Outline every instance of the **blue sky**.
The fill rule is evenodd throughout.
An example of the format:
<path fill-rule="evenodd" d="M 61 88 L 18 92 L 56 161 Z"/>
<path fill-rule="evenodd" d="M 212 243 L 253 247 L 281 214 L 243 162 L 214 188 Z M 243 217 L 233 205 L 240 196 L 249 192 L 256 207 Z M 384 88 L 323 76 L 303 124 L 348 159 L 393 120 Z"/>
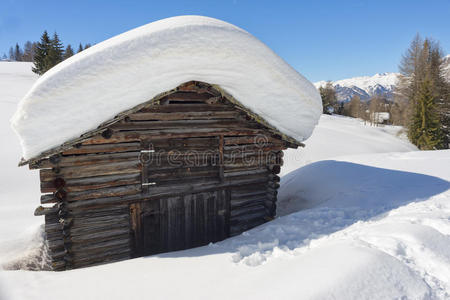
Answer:
<path fill-rule="evenodd" d="M 166 17 L 189 14 L 204 15 L 222 19 L 245 29 L 264 42 L 301 73 L 312 81 L 325 80 L 334 80 L 383 72 L 395 72 L 401 56 L 416 33 L 439 40 L 445 52 L 450 54 L 450 0 L 417 1 L 413 0 L 369 1 L 305 1 L 261 0 L 257 1 L 243 0 L 199 1 L 121 1 L 82 1 L 24 1 L 0 0 L 0 55 L 7 54 L 9 47 L 17 42 L 21 45 L 27 40 L 38 40 L 43 31 L 58 32 L 64 44 L 70 43 L 76 47 L 80 43 L 97 43 L 138 26 Z"/>

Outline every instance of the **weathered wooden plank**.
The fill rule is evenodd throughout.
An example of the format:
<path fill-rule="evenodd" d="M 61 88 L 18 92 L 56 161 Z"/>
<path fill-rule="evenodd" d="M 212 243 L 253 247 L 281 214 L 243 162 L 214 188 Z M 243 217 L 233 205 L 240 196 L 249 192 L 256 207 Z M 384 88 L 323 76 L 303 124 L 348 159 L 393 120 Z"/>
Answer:
<path fill-rule="evenodd" d="M 168 100 L 182 101 L 201 100 L 207 100 L 214 96 L 209 93 L 187 92 L 179 91 L 178 92 L 168 95 L 165 98 Z"/>
<path fill-rule="evenodd" d="M 138 173 L 133 173 L 129 174 L 109 175 L 93 177 L 81 178 L 67 179 L 64 188 L 67 193 L 73 192 L 77 192 L 89 190 L 120 186 L 141 183 L 140 174 Z M 55 192 L 57 189 L 53 181 L 41 181 L 41 192 L 44 193 Z"/>
<path fill-rule="evenodd" d="M 99 230 L 103 228 L 112 228 L 109 226 L 116 226 L 120 227 L 124 226 L 128 226 L 130 222 L 130 215 L 126 214 L 121 215 L 108 215 L 99 217 L 83 218 L 75 218 L 71 227 L 72 233 L 76 230 L 80 230 L 80 231 L 84 230 L 88 231 L 95 230 Z"/>
<path fill-rule="evenodd" d="M 200 128 L 260 128 L 260 125 L 256 123 L 255 124 L 249 123 L 239 122 L 235 119 L 229 119 L 211 120 L 205 119 L 207 120 L 185 120 L 163 121 L 132 121 L 126 122 L 116 123 L 110 126 L 114 131 L 126 131 L 135 130 L 140 131 L 160 129 L 179 129 L 188 127 L 193 130 Z"/>
<path fill-rule="evenodd" d="M 243 210 L 234 210 L 236 211 L 231 210 L 230 222 L 231 226 L 233 226 L 240 223 L 244 223 L 249 222 L 257 218 L 259 218 L 264 219 L 268 217 L 268 213 L 265 207 L 261 206 L 259 208 L 253 207 L 246 209 L 248 210 L 241 209 Z"/>
<path fill-rule="evenodd" d="M 232 222 L 234 221 L 241 220 L 241 216 L 242 218 L 246 218 L 249 216 L 255 215 L 259 215 L 262 217 L 268 215 L 267 211 L 263 204 L 259 202 L 259 205 L 246 206 L 242 207 L 233 207 L 232 205 L 232 208 L 230 212 L 231 217 L 230 217 Z"/>
<path fill-rule="evenodd" d="M 182 201 L 182 196 L 176 197 L 171 197 L 166 200 L 167 204 L 167 215 L 168 233 L 167 250 L 172 251 L 184 249 L 185 247 L 184 222 L 185 224 L 184 213 L 184 201 Z"/>
<path fill-rule="evenodd" d="M 117 197 L 131 195 L 140 194 L 142 186 L 141 184 L 136 184 L 132 185 L 129 185 L 114 187 L 103 188 L 94 190 L 90 190 L 78 192 L 72 192 L 67 195 L 66 200 L 70 202 L 75 201 L 79 201 L 98 198 L 109 197 Z"/>
<path fill-rule="evenodd" d="M 205 218 L 206 202 L 207 202 L 206 198 L 208 194 L 204 192 L 200 193 L 195 194 L 195 210 L 194 233 L 194 245 L 196 246 L 200 246 L 204 244 L 205 242 L 205 236 L 206 222 Z"/>
<path fill-rule="evenodd" d="M 77 244 L 81 246 L 84 243 L 87 247 L 93 243 L 107 242 L 109 241 L 125 239 L 128 241 L 130 232 L 128 227 L 126 228 L 114 229 L 94 232 L 90 233 L 86 233 L 79 235 L 71 235 L 71 240 L 73 244 Z M 73 252 L 75 250 L 72 248 Z"/>
<path fill-rule="evenodd" d="M 45 224 L 44 229 L 45 227 L 45 232 L 48 233 L 46 232 L 51 232 L 62 231 L 63 227 L 63 225 L 59 223 L 54 223 L 56 224 Z"/>
<path fill-rule="evenodd" d="M 51 270 L 59 272 L 59 271 L 63 271 L 67 270 L 67 263 L 64 259 L 64 257 L 61 257 L 51 261 L 50 266 Z"/>
<path fill-rule="evenodd" d="M 210 177 L 218 178 L 219 174 L 218 167 L 214 166 L 203 166 L 205 167 L 194 166 L 192 167 L 188 166 L 186 167 L 176 167 L 165 169 L 149 170 L 148 179 L 151 182 L 155 182 L 157 185 L 162 184 L 166 184 L 171 182 L 175 183 L 179 183 L 181 179 L 181 181 L 190 181 L 201 180 L 205 178 L 212 178 Z"/>
<path fill-rule="evenodd" d="M 114 132 L 112 136 L 108 139 L 106 139 L 100 135 L 96 135 L 82 143 L 84 145 L 104 144 L 113 143 L 123 143 L 134 142 L 149 139 L 153 140 L 158 139 L 190 138 L 193 137 L 204 137 L 217 136 L 221 134 L 234 136 L 245 135 L 252 135 L 262 134 L 263 130 L 255 128 L 213 128 L 176 128 L 135 131 L 124 131 Z M 103 152 L 120 152 L 116 151 L 108 150 Z M 80 147 L 81 150 L 84 147 Z"/>
<path fill-rule="evenodd" d="M 121 143 L 117 141 L 109 141 L 110 143 L 104 142 L 105 143 L 100 143 L 96 145 L 87 144 L 81 147 L 74 147 L 66 150 L 61 153 L 64 155 L 82 154 L 97 153 L 115 153 L 122 152 L 139 151 L 141 147 L 139 142 L 131 142 Z M 103 138 L 106 142 L 108 140 Z M 112 142 L 115 143 L 110 144 Z"/>
<path fill-rule="evenodd" d="M 262 167 L 264 168 L 249 169 L 239 170 L 236 171 L 231 169 L 232 170 L 226 170 L 224 174 L 224 177 L 243 176 L 248 175 L 263 174 L 269 176 L 270 173 L 269 172 L 266 167 Z"/>
<path fill-rule="evenodd" d="M 209 84 L 203 82 L 195 81 L 190 81 L 185 83 L 184 83 L 177 87 L 177 91 L 184 91 L 200 93 L 206 93 L 210 94 L 214 96 L 220 96 L 221 94 L 220 92 Z"/>
<path fill-rule="evenodd" d="M 246 207 L 257 205 L 263 205 L 268 199 L 266 194 L 260 194 L 258 195 L 250 196 L 246 198 L 235 199 L 231 198 L 231 209 L 234 210 Z"/>
<path fill-rule="evenodd" d="M 45 195 L 41 195 L 40 199 L 40 203 L 42 204 L 46 204 L 55 203 L 61 201 L 52 194 L 43 194 Z"/>
<path fill-rule="evenodd" d="M 107 250 L 112 250 L 116 247 L 120 247 L 122 246 L 129 247 L 129 236 L 127 235 L 119 239 L 119 238 L 112 240 L 96 242 L 90 242 L 86 243 L 82 242 L 72 243 L 71 247 L 71 251 L 73 254 L 75 259 L 83 253 L 92 253 L 101 252 Z"/>
<path fill-rule="evenodd" d="M 131 258 L 131 250 L 125 246 L 120 248 L 114 249 L 110 251 L 104 251 L 96 254 L 88 253 L 84 255 L 79 255 L 74 258 L 72 262 L 72 268 L 79 268 L 83 267 L 99 265 L 123 260 Z"/>
<path fill-rule="evenodd" d="M 270 197 L 266 190 L 266 186 L 261 186 L 261 188 L 254 188 L 246 190 L 240 190 L 232 189 L 231 192 L 231 200 L 236 200 L 245 199 L 253 197 L 258 197 L 265 196 Z"/>
<path fill-rule="evenodd" d="M 57 251 L 63 249 L 64 249 L 64 240 L 62 236 L 62 234 L 60 238 L 60 239 L 47 240 L 48 246 L 52 251 Z"/>
<path fill-rule="evenodd" d="M 261 131 L 260 133 L 255 135 L 241 136 L 231 136 L 225 137 L 225 138 L 224 142 L 225 146 L 234 145 L 243 145 L 247 144 L 250 145 L 254 145 L 256 144 L 260 146 L 264 146 L 270 144 L 272 144 L 282 146 L 282 141 L 273 137 L 265 131 Z"/>
<path fill-rule="evenodd" d="M 158 253 L 163 251 L 162 245 L 162 241 L 166 241 L 162 236 L 161 226 L 167 226 L 167 219 L 162 215 L 165 211 L 167 202 L 166 199 L 157 199 L 145 202 L 141 202 L 142 208 L 139 218 L 140 218 L 140 230 L 142 233 L 141 237 L 142 239 L 142 243 L 138 244 L 137 251 L 138 249 L 137 255 L 146 255 Z M 161 208 L 161 203 L 164 202 L 162 209 Z"/>
<path fill-rule="evenodd" d="M 195 219 L 196 215 L 195 202 L 195 196 L 192 194 L 186 194 L 188 195 L 183 195 L 184 209 L 184 219 L 185 221 L 184 226 L 185 244 L 186 248 L 190 248 L 194 247 L 195 233 Z"/>
<path fill-rule="evenodd" d="M 224 137 L 225 136 L 221 135 L 219 137 L 219 176 L 221 181 L 223 181 L 225 176 L 224 175 L 224 163 L 225 165 L 224 158 Z"/>
<path fill-rule="evenodd" d="M 53 214 L 59 211 L 59 206 L 55 204 L 51 207 L 44 207 L 40 206 L 35 209 L 34 214 L 36 216 L 40 216 L 49 214 Z"/>
<path fill-rule="evenodd" d="M 188 104 L 185 103 L 181 104 L 173 104 L 168 105 L 155 105 L 149 106 L 139 110 L 140 113 L 149 112 L 167 113 L 174 112 L 186 112 L 193 111 L 197 112 L 208 111 L 232 111 L 236 109 L 231 105 L 218 103 L 216 104 L 192 103 Z"/>
<path fill-rule="evenodd" d="M 51 256 L 52 260 L 59 260 L 61 259 L 68 253 L 67 250 L 63 249 L 63 250 L 56 251 L 52 251 L 51 254 Z"/>
<path fill-rule="evenodd" d="M 153 120 L 162 120 L 166 121 L 173 120 L 184 120 L 207 119 L 233 119 L 238 118 L 241 114 L 239 112 L 232 110 L 234 111 L 196 111 L 180 112 L 160 113 L 156 112 L 136 113 L 131 114 L 128 116 L 130 120 L 136 121 Z"/>
<path fill-rule="evenodd" d="M 80 166 L 89 165 L 110 163 L 128 161 L 138 159 L 140 155 L 140 151 L 133 152 L 125 152 L 102 154 L 89 154 L 81 155 L 59 156 L 57 159 L 53 160 L 47 158 L 35 163 L 37 168 L 50 168 L 57 167 Z"/>
<path fill-rule="evenodd" d="M 40 170 L 40 181 L 53 181 L 59 177 L 64 178 L 66 181 L 71 178 L 80 178 L 122 174 L 139 173 L 141 169 L 141 163 L 137 160 L 129 161 L 112 163 L 104 164 L 99 164 L 88 166 L 67 167 L 48 169 L 44 169 Z"/>

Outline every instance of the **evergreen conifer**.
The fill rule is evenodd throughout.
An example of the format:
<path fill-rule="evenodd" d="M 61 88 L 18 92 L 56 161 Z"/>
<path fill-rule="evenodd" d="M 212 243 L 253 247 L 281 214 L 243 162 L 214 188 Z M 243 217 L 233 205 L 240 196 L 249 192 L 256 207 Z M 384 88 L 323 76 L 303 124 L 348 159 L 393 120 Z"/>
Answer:
<path fill-rule="evenodd" d="M 70 44 L 68 44 L 64 52 L 63 60 L 64 58 L 64 60 L 74 55 L 74 52 Z"/>
<path fill-rule="evenodd" d="M 413 115 L 413 119 L 409 128 L 408 135 L 409 139 L 422 150 L 431 150 L 440 148 L 442 143 L 442 136 L 440 128 L 439 116 L 436 110 L 436 103 L 433 91 L 433 84 L 429 76 L 426 76 L 424 80 L 419 84 L 419 88 L 416 96 Z"/>
<path fill-rule="evenodd" d="M 39 42 L 36 45 L 36 49 L 34 59 L 34 66 L 32 69 L 33 72 L 38 74 L 41 75 L 45 73 L 51 67 L 48 58 L 49 53 L 51 46 L 51 41 L 48 35 L 47 31 L 44 31 Z"/>

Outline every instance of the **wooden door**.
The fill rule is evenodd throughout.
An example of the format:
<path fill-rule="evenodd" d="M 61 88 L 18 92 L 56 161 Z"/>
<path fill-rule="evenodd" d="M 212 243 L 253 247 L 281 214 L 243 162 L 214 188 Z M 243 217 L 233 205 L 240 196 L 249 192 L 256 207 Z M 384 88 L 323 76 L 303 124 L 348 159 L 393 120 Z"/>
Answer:
<path fill-rule="evenodd" d="M 229 236 L 229 192 L 223 189 L 215 191 L 187 194 L 182 196 L 170 197 L 136 203 L 131 205 L 132 226 L 135 237 L 135 256 L 140 256 L 185 249 L 205 245 L 211 242 L 216 242 L 224 239 Z"/>
<path fill-rule="evenodd" d="M 135 256 L 139 256 L 191 248 L 222 240 L 229 236 L 230 194 L 226 189 L 214 189 L 215 185 L 220 184 L 223 180 L 223 137 L 206 137 L 208 138 L 184 139 L 172 139 L 160 145 L 144 143 L 142 151 L 146 153 L 158 152 L 169 153 L 173 149 L 189 150 L 193 153 L 207 153 L 198 160 L 190 158 L 169 164 L 165 161 L 157 160 L 147 160 L 142 169 L 143 201 L 130 205 L 131 224 L 134 237 L 134 248 Z M 207 192 L 199 192 L 206 186 L 210 187 Z M 168 155 L 164 155 L 161 159 L 165 159 Z"/>

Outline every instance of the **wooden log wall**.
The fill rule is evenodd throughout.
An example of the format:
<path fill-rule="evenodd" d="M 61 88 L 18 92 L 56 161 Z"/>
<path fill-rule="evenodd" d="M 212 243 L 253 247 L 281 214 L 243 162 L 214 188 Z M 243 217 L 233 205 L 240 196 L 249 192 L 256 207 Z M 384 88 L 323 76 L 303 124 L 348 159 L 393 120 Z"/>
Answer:
<path fill-rule="evenodd" d="M 47 206 L 37 208 L 35 215 L 45 215 L 45 226 L 54 271 L 87 266 L 130 258 L 136 254 L 132 220 L 133 210 L 140 203 L 157 199 L 175 199 L 198 193 L 222 191 L 228 196 L 227 235 L 235 235 L 269 220 L 275 216 L 277 191 L 280 179 L 278 175 L 282 161 L 283 150 L 290 146 L 235 106 L 208 85 L 192 82 L 180 86 L 177 92 L 162 98 L 158 104 L 148 106 L 107 127 L 104 131 L 63 152 L 30 164 L 31 169 L 40 169 L 41 191 L 41 203 Z"/>

